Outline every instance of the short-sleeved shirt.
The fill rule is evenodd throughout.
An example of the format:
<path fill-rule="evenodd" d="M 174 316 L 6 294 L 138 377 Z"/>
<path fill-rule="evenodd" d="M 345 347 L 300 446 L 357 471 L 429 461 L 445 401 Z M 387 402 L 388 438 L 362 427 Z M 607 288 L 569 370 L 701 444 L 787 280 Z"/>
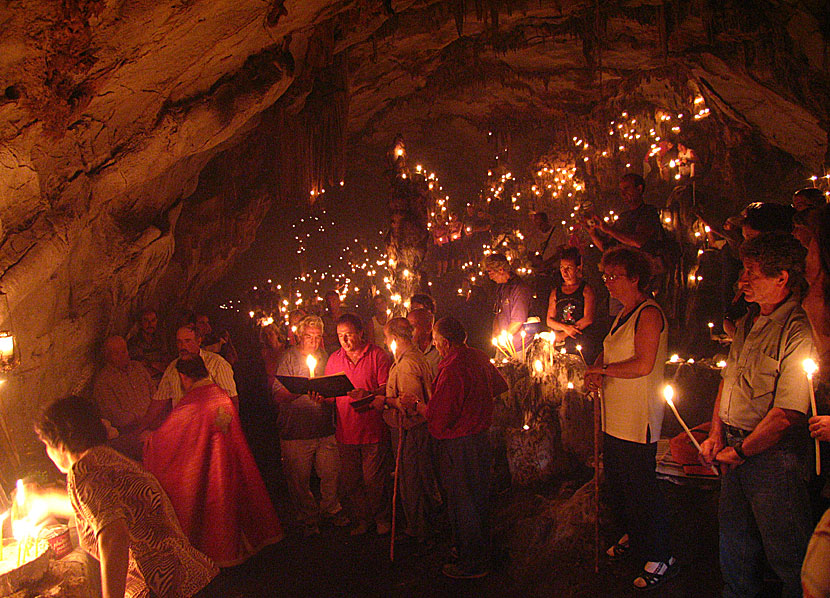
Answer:
<path fill-rule="evenodd" d="M 466 346 L 451 349 L 439 365 L 439 373 L 434 382 L 432 396 L 427 406 L 427 417 L 429 433 L 437 439 L 453 439 L 486 431 L 491 426 L 494 398 L 507 389 L 507 384 L 483 351 Z"/>
<path fill-rule="evenodd" d="M 512 273 L 507 282 L 498 285 L 497 290 L 496 313 L 495 318 L 499 330 L 507 330 L 511 323 L 519 322 L 523 324 L 527 320 L 532 292 L 530 287 L 522 278 Z M 516 351 L 521 351 L 521 335 L 518 333 L 513 336 L 513 344 Z"/>
<path fill-rule="evenodd" d="M 803 370 L 803 361 L 813 354 L 811 330 L 806 314 L 797 301 L 790 299 L 780 305 L 769 315 L 761 315 L 756 304 L 752 304 L 750 312 L 738 321 L 726 365 L 722 372 L 723 388 L 721 393 L 719 417 L 726 424 L 751 432 L 773 407 L 807 413 L 810 405 L 808 382 Z M 752 325 L 752 319 L 756 314 L 758 319 Z"/>
<path fill-rule="evenodd" d="M 423 354 L 427 363 L 430 368 L 431 375 L 433 380 L 437 377 L 438 365 L 441 361 L 441 357 L 433 343 L 430 342 Z"/>
<path fill-rule="evenodd" d="M 345 350 L 341 348 L 329 357 L 325 370 L 326 375 L 345 373 L 355 388 L 373 391 L 387 383 L 391 360 L 385 352 L 375 345 L 369 343 L 364 348 L 356 362 L 352 362 L 346 354 Z M 337 419 L 336 428 L 336 435 L 338 443 L 351 445 L 379 443 L 388 437 L 388 430 L 380 412 L 372 409 L 358 414 L 351 405 L 351 400 L 347 395 L 335 398 Z"/>
<path fill-rule="evenodd" d="M 127 341 L 129 354 L 132 359 L 142 362 L 154 362 L 165 363 L 170 359 L 167 346 L 162 335 L 156 333 L 148 342 L 144 338 L 140 331 Z"/>
<path fill-rule="evenodd" d="M 646 240 L 644 244 L 644 248 L 651 242 L 657 241 L 661 235 L 662 229 L 659 212 L 656 207 L 643 202 L 637 207 L 633 209 L 623 211 L 619 216 L 619 219 L 611 226 L 614 230 L 627 235 L 643 235 Z M 615 240 L 611 239 L 606 247 L 618 244 Z"/>
<path fill-rule="evenodd" d="M 200 355 L 204 362 L 211 380 L 219 386 L 232 398 L 238 396 L 231 365 L 218 354 L 200 349 Z M 163 375 L 153 400 L 160 401 L 171 400 L 174 408 L 185 394 L 176 366 L 178 358 L 168 366 Z"/>
<path fill-rule="evenodd" d="M 103 416 L 116 428 L 121 428 L 134 424 L 145 415 L 156 390 L 156 386 L 144 365 L 137 361 L 129 361 L 127 368 L 123 371 L 109 364 L 105 365 L 97 375 L 93 389 L 93 397 L 101 409 Z"/>
<path fill-rule="evenodd" d="M 280 402 L 277 426 L 280 438 L 284 440 L 300 440 L 326 437 L 335 434 L 334 421 L 334 407 L 327 403 L 318 403 L 310 399 L 308 395 L 303 395 L 291 401 Z M 283 353 L 277 368 L 277 375 L 309 377 L 309 370 L 306 359 L 298 347 L 292 347 Z M 320 351 L 314 354 L 317 361 L 314 375 L 319 376 L 324 374 L 327 357 L 324 352 Z M 276 378 L 272 390 L 285 388 Z"/>
<path fill-rule="evenodd" d="M 399 350 L 390 369 L 386 387 L 386 397 L 397 397 L 404 393 L 415 396 L 423 402 L 428 403 L 431 392 L 433 378 L 430 367 L 421 351 L 413 345 L 405 350 Z M 425 420 L 417 414 L 409 412 L 403 425 L 407 429 L 422 424 Z"/>
<path fill-rule="evenodd" d="M 156 478 L 135 462 L 104 446 L 97 446 L 87 451 L 70 468 L 67 479 L 67 489 L 77 521 L 81 547 L 98 559 L 97 536 L 107 526 L 119 520 L 124 520 L 129 534 L 129 556 L 126 597 L 131 598 L 189 598 L 206 586 L 219 572 L 208 557 L 194 548 L 183 533 L 171 504 Z"/>

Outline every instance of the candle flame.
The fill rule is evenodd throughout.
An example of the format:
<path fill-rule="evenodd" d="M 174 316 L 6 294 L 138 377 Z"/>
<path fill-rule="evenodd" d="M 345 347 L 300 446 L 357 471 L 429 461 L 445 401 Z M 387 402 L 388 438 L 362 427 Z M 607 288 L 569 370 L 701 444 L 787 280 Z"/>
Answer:
<path fill-rule="evenodd" d="M 527 424 L 526 423 L 523 427 L 524 430 L 529 430 L 530 428 L 531 427 Z"/>
<path fill-rule="evenodd" d="M 674 390 L 672 386 L 670 385 L 666 385 L 663 390 L 663 395 L 667 403 L 672 403 L 672 402 L 674 395 Z"/>
<path fill-rule="evenodd" d="M 574 385 L 573 382 L 568 382 L 567 384 L 567 388 L 570 389 L 574 389 Z"/>
<path fill-rule="evenodd" d="M 678 354 L 673 354 L 670 358 L 670 362 L 672 363 L 676 363 L 680 361 L 680 358 Z"/>
<path fill-rule="evenodd" d="M 317 362 L 316 358 L 311 354 L 307 356 L 306 363 L 308 367 L 309 371 L 309 377 L 313 379 Z"/>
<path fill-rule="evenodd" d="M 579 345 L 575 345 L 577 346 L 575 347 L 577 351 L 581 352 L 582 350 L 582 346 L 578 344 Z"/>
<path fill-rule="evenodd" d="M 534 368 L 537 372 L 541 373 L 543 370 L 543 365 L 542 360 L 538 359 L 534 361 Z"/>
<path fill-rule="evenodd" d="M 393 357 L 396 356 L 397 342 L 394 340 L 392 340 L 389 346 L 391 351 L 393 355 Z"/>
<path fill-rule="evenodd" d="M 813 359 L 809 358 L 803 361 L 802 365 L 807 377 L 811 379 L 814 374 L 818 371 L 818 365 Z"/>

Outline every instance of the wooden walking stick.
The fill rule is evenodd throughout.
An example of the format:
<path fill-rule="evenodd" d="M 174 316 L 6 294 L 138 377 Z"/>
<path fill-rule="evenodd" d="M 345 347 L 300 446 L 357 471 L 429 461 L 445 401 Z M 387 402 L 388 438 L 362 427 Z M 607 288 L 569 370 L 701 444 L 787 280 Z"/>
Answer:
<path fill-rule="evenodd" d="M 593 395 L 593 426 L 594 436 L 593 440 L 594 458 L 594 479 L 595 501 L 595 573 L 599 573 L 600 543 L 600 497 L 599 486 L 600 464 L 599 460 L 600 452 L 600 443 L 602 396 L 601 387 Z"/>
<path fill-rule="evenodd" d="M 394 553 L 396 529 L 396 511 L 397 495 L 399 472 L 401 454 L 403 437 L 404 433 L 402 412 L 398 409 L 398 419 L 399 427 L 394 475 L 393 488 L 392 516 L 391 527 L 390 552 L 390 562 L 394 562 Z"/>

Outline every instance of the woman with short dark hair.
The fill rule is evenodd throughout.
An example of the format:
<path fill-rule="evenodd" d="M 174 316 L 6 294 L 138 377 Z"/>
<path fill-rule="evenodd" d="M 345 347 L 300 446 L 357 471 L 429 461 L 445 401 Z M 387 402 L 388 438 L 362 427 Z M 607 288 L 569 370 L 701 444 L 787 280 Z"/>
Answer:
<path fill-rule="evenodd" d="M 50 457 L 60 471 L 67 474 L 67 489 L 36 491 L 53 515 L 65 518 L 76 516 L 81 546 L 100 561 L 103 598 L 162 596 L 166 598 L 214 597 L 220 595 L 215 578 L 219 571 L 209 558 L 194 548 L 184 535 L 168 498 L 155 478 L 135 462 L 104 445 L 107 437 L 97 406 L 90 401 L 77 397 L 70 397 L 57 401 L 47 408 L 36 425 L 36 430 Z"/>

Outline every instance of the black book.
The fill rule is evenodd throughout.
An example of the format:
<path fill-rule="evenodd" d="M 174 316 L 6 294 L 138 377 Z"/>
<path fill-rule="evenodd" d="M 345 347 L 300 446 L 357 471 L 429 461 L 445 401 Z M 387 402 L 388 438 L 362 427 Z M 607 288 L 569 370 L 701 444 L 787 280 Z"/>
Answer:
<path fill-rule="evenodd" d="M 288 391 L 294 394 L 308 394 L 311 390 L 326 398 L 348 395 L 346 394 L 355 388 L 344 373 L 330 375 L 317 377 L 313 378 L 277 375 L 276 377 Z"/>

